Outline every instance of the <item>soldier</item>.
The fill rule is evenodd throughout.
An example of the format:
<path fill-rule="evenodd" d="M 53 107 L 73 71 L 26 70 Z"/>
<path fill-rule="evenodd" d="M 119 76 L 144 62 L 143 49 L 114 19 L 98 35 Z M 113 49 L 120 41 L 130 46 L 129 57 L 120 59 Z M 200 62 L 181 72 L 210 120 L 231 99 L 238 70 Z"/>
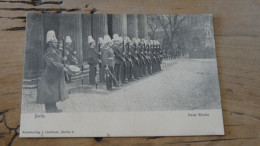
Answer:
<path fill-rule="evenodd" d="M 65 49 L 64 44 L 65 40 L 61 37 L 58 37 L 60 38 L 59 41 L 58 48 L 59 46 L 59 51 L 62 52 L 63 62 L 64 66 L 65 65 L 67 64 L 68 56 L 69 53 L 68 50 Z M 66 83 L 70 83 L 71 81 L 71 76 L 68 72 L 64 72 L 65 76 L 65 79 Z"/>
<path fill-rule="evenodd" d="M 65 50 L 67 50 L 69 54 L 68 53 L 68 58 L 67 63 L 70 65 L 77 65 L 78 63 L 78 61 L 76 57 L 76 51 L 74 47 L 73 49 L 71 37 L 70 36 L 66 36 L 65 43 Z"/>
<path fill-rule="evenodd" d="M 89 55 L 88 61 L 89 67 L 89 81 L 90 85 L 95 85 L 96 83 L 96 77 L 97 69 L 97 65 L 99 61 L 98 60 L 98 53 L 95 48 L 96 42 L 95 44 L 95 40 L 91 37 L 93 36 L 88 36 L 88 43 L 90 48 L 89 49 L 89 53 L 88 51 Z"/>
<path fill-rule="evenodd" d="M 113 37 L 113 43 L 112 48 L 114 52 L 115 56 L 115 68 L 114 66 L 115 76 L 114 85 L 116 87 L 120 86 L 120 76 L 122 61 L 123 63 L 124 59 L 121 54 L 120 48 L 119 44 L 120 46 L 120 39 L 118 35 L 119 34 L 114 34 Z M 116 81 L 117 81 L 119 82 L 117 83 Z"/>
<path fill-rule="evenodd" d="M 73 47 L 72 44 L 72 40 L 70 36 L 66 36 L 65 39 L 64 50 L 63 55 L 64 63 L 67 65 L 78 65 L 78 61 L 76 57 L 76 51 Z M 71 83 L 71 74 L 65 73 L 65 78 L 67 83 Z"/>
<path fill-rule="evenodd" d="M 126 84 L 126 69 L 127 65 L 126 58 L 126 51 L 124 41 L 122 37 L 119 37 L 119 43 L 120 53 L 123 59 L 122 61 L 120 73 L 121 81 L 122 84 Z"/>
<path fill-rule="evenodd" d="M 99 37 L 98 39 L 98 43 L 99 59 L 100 61 L 99 66 L 99 70 L 100 68 L 99 73 L 100 82 L 103 83 L 105 80 L 105 67 L 107 59 L 102 56 L 104 56 L 106 51 L 105 46 L 105 44 L 103 38 Z"/>
<path fill-rule="evenodd" d="M 109 35 L 105 35 L 104 38 L 104 42 L 105 46 L 104 47 L 104 51 L 102 57 L 103 62 L 104 60 L 105 68 L 105 72 L 106 86 L 108 90 L 112 91 L 112 85 L 114 77 L 114 67 L 115 63 L 114 58 L 115 57 L 114 52 L 112 48 L 112 41 Z"/>
<path fill-rule="evenodd" d="M 143 69 L 145 65 L 145 63 L 144 59 L 142 55 L 142 44 L 139 38 L 137 40 L 138 44 L 137 42 L 138 46 L 137 44 L 138 48 L 137 46 L 138 50 L 138 54 L 137 54 L 139 61 L 140 65 L 139 66 L 139 77 L 143 77 L 144 75 L 144 70 Z"/>
<path fill-rule="evenodd" d="M 56 112 L 61 112 L 61 110 L 57 108 L 56 103 L 56 102 L 63 101 L 68 98 L 68 97 L 65 80 L 64 71 L 67 72 L 68 70 L 66 67 L 63 63 L 62 54 L 61 50 L 58 49 L 58 42 L 54 31 L 52 30 L 51 30 L 47 32 L 46 40 L 47 46 L 47 51 L 44 57 L 45 64 L 46 66 L 41 76 L 41 79 L 38 85 L 38 89 L 36 103 L 39 104 L 45 104 L 45 109 L 47 113 Z"/>
<path fill-rule="evenodd" d="M 165 49 L 162 50 L 163 59 L 165 60 L 167 57 L 167 55 Z M 161 44 L 160 47 L 161 49 Z"/>
<path fill-rule="evenodd" d="M 159 47 L 160 44 L 158 40 L 155 42 L 157 42 L 156 45 L 157 51 L 158 65 L 158 71 L 162 71 L 161 70 L 162 56 L 161 57 L 160 46 Z"/>
<path fill-rule="evenodd" d="M 130 48 L 131 50 L 130 46 L 132 42 L 131 41 L 129 38 L 130 37 L 125 37 L 125 40 L 124 38 L 126 53 L 125 58 L 127 62 L 126 73 L 127 71 L 127 77 L 128 81 L 131 81 L 129 82 L 133 81 L 133 75 L 132 77 L 133 70 L 133 65 L 134 67 L 133 62 L 131 58 L 131 56 L 132 54 Z"/>
<path fill-rule="evenodd" d="M 141 55 L 143 58 L 144 66 L 143 64 L 142 71 L 143 75 L 146 76 L 147 74 L 147 64 L 149 63 L 148 58 L 147 59 L 145 53 L 146 47 L 145 49 L 146 45 L 146 41 L 147 40 L 143 39 L 141 41 Z"/>
<path fill-rule="evenodd" d="M 150 50 L 150 43 L 147 39 L 146 41 L 146 48 L 145 55 L 148 61 L 147 66 L 147 71 L 149 75 L 152 75 L 151 69 L 152 61 L 151 63 Z"/>
<path fill-rule="evenodd" d="M 159 42 L 159 47 L 161 59 L 161 65 L 165 64 L 164 63 L 164 60 L 166 56 L 164 52 L 164 49 L 162 49 L 160 44 Z"/>
<path fill-rule="evenodd" d="M 153 54 L 153 58 L 154 62 L 153 69 L 153 73 L 156 73 L 158 70 L 158 59 L 156 53 L 156 42 L 157 41 L 153 40 L 153 46 L 152 44 L 153 48 L 152 46 L 153 50 L 152 48 L 153 52 L 152 50 Z"/>
<path fill-rule="evenodd" d="M 155 71 L 155 67 L 156 61 L 154 55 L 154 41 L 152 40 L 150 40 L 150 57 L 152 62 L 151 69 L 152 67 L 152 72 L 154 75 Z"/>
<path fill-rule="evenodd" d="M 139 79 L 140 75 L 139 77 L 139 68 L 140 64 L 137 54 L 138 54 L 137 49 L 137 39 L 135 38 L 133 38 L 132 45 L 130 47 L 132 48 L 131 51 L 132 49 L 131 58 L 133 61 L 133 75 L 135 79 Z"/>

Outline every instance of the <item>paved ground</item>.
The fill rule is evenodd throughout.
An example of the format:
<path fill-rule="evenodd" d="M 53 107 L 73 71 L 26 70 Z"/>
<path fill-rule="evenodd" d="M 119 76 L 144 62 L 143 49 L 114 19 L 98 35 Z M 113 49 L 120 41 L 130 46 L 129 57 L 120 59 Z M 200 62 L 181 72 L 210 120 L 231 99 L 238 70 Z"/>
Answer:
<path fill-rule="evenodd" d="M 123 111 L 151 111 L 182 110 L 205 109 L 215 109 L 221 107 L 218 81 L 218 77 L 215 60 L 206 59 L 204 60 L 188 60 L 182 59 L 176 64 L 170 65 L 166 67 L 162 71 L 158 73 L 127 84 L 112 91 L 107 91 L 104 85 L 99 84 L 97 89 L 93 86 L 80 86 L 79 88 L 71 90 L 71 93 L 66 101 L 57 103 L 58 107 L 65 112 L 85 112 L 116 111 L 114 112 Z M 33 104 L 29 105 L 24 102 L 25 106 L 24 110 L 28 112 L 32 111 L 36 112 L 36 111 L 40 112 L 44 111 L 43 106 L 37 106 Z"/>

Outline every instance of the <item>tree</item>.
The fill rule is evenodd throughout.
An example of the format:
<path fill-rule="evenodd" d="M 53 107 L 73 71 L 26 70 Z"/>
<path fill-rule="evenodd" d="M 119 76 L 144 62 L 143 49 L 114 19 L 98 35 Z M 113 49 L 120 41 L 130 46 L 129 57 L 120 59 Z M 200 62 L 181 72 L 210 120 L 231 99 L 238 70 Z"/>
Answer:
<path fill-rule="evenodd" d="M 159 23 L 156 17 L 156 15 L 148 15 L 148 25 L 150 29 L 151 30 L 148 34 L 153 41 L 155 38 L 155 33 L 157 29 L 158 29 L 160 24 Z"/>
<path fill-rule="evenodd" d="M 181 25 L 184 20 L 185 20 L 186 16 L 187 15 L 156 15 L 157 21 L 159 23 L 163 30 L 165 34 L 167 42 L 168 42 L 168 47 L 169 45 L 170 49 L 174 49 L 174 44 L 173 46 L 175 36 L 177 35 L 180 30 L 181 32 Z M 177 55 L 178 54 L 181 54 L 179 53 L 178 52 L 181 50 L 171 50 L 177 52 Z"/>

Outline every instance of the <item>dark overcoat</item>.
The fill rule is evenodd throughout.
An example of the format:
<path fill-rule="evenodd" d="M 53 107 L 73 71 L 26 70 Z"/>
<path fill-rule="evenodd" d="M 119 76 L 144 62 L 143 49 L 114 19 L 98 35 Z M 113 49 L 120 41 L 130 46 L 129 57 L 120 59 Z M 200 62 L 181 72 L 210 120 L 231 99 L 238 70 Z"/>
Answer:
<path fill-rule="evenodd" d="M 59 101 L 63 101 L 68 98 L 68 97 L 65 80 L 64 72 L 63 70 L 64 66 L 62 63 L 62 54 L 57 50 L 53 48 L 49 48 L 48 47 L 47 52 L 44 56 L 45 65 L 46 65 L 45 69 L 42 74 L 41 77 L 40 81 L 38 85 L 38 94 L 36 102 L 39 104 L 55 103 Z"/>
<path fill-rule="evenodd" d="M 96 66 L 98 63 L 99 62 L 98 57 L 98 52 L 94 49 L 96 48 L 90 48 L 88 51 L 89 55 L 88 62 L 89 64 L 94 65 Z"/>

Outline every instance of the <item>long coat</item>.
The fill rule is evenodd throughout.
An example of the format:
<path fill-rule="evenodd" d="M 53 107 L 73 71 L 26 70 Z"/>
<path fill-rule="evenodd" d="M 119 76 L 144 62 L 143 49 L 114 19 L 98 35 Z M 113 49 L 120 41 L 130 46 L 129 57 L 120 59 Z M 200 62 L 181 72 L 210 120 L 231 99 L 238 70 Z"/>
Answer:
<path fill-rule="evenodd" d="M 41 79 L 38 85 L 38 94 L 36 102 L 39 104 L 55 103 L 59 101 L 63 101 L 68 98 L 68 96 L 66 86 L 64 73 L 63 69 L 64 65 L 62 63 L 62 54 L 57 50 L 53 48 L 48 48 L 46 53 L 44 57 L 44 59 L 46 66 L 44 71 L 42 74 Z"/>
<path fill-rule="evenodd" d="M 99 61 L 98 58 L 98 52 L 94 49 L 96 48 L 90 48 L 88 53 L 89 53 L 88 63 L 92 65 L 97 65 Z"/>

